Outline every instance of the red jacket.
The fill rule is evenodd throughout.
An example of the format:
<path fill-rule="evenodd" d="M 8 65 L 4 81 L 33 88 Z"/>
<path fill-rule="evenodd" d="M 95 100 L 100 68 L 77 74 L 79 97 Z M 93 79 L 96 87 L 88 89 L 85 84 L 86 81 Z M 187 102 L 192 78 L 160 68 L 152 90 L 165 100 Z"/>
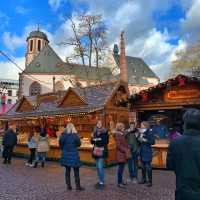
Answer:
<path fill-rule="evenodd" d="M 129 147 L 124 134 L 120 134 L 122 133 L 118 131 L 116 131 L 114 135 L 114 136 L 116 143 L 116 158 L 118 163 L 123 163 L 127 161 L 127 155 L 130 151 Z"/>

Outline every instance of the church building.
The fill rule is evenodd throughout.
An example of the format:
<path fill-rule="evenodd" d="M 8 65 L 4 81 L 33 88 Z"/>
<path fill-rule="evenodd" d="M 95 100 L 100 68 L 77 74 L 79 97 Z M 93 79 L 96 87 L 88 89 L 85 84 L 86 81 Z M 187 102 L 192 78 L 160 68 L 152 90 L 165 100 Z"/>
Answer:
<path fill-rule="evenodd" d="M 137 90 L 144 89 L 148 87 L 158 83 L 159 79 L 142 59 L 128 56 L 124 59 L 124 64 L 120 66 L 120 56 L 117 45 L 115 45 L 113 54 L 111 59 L 107 62 L 107 66 L 98 68 L 94 67 L 85 66 L 78 64 L 71 63 L 62 61 L 62 60 L 56 53 L 49 44 L 49 39 L 48 41 L 47 35 L 39 30 L 31 32 L 27 38 L 27 47 L 25 61 L 25 70 L 19 74 L 19 98 L 23 96 L 32 96 L 45 93 L 66 90 L 70 87 L 85 87 L 89 85 L 92 85 L 119 80 L 119 73 L 115 75 L 113 68 L 118 68 L 122 75 L 124 70 L 129 75 L 126 77 L 129 87 L 130 93 L 136 92 Z M 125 45 L 124 41 L 120 41 L 124 43 L 120 47 L 120 52 L 124 50 L 125 54 Z"/>

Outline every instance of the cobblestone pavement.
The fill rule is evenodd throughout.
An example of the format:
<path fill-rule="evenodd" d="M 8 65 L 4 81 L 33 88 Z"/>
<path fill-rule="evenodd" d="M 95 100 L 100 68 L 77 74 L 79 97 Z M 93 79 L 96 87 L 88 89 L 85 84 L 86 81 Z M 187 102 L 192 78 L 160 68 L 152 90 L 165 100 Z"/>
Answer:
<path fill-rule="evenodd" d="M 116 178 L 115 174 L 116 170 L 115 167 L 106 169 L 106 181 L 107 185 L 104 191 L 99 191 L 93 188 L 96 181 L 96 173 L 95 168 L 89 167 L 81 167 L 81 181 L 86 190 L 82 192 L 78 192 L 74 190 L 70 192 L 66 190 L 64 179 L 64 169 L 60 167 L 58 163 L 48 162 L 44 168 L 38 167 L 37 169 L 33 168 L 26 167 L 24 164 L 26 160 L 18 159 L 14 159 L 11 165 L 3 165 L 0 158 L 0 200 L 70 200 L 114 200 L 174 200 L 175 177 L 174 177 L 173 173 L 167 171 L 153 170 L 153 184 L 154 184 L 152 188 L 148 188 L 144 186 L 132 184 L 128 185 L 126 189 L 122 189 L 117 187 L 115 182 Z"/>

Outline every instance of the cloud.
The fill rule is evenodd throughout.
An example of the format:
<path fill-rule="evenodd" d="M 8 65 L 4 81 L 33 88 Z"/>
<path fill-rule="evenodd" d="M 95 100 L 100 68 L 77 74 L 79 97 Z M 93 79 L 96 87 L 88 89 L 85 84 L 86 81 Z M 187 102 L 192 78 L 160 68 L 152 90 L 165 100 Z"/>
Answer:
<path fill-rule="evenodd" d="M 11 33 L 9 32 L 4 32 L 2 37 L 3 41 L 4 44 L 6 48 L 12 51 L 16 50 L 16 49 L 25 45 L 25 38 L 23 37 L 19 37 L 15 34 L 11 35 Z"/>
<path fill-rule="evenodd" d="M 17 6 L 16 8 L 16 12 L 19 14 L 24 15 L 28 13 L 30 11 L 28 9 L 22 6 Z"/>
<path fill-rule="evenodd" d="M 51 8 L 55 11 L 57 11 L 59 7 L 60 7 L 63 2 L 65 2 L 65 0 L 49 0 L 48 2 Z"/>
<path fill-rule="evenodd" d="M 3 78 L 8 79 L 15 79 L 15 80 L 19 78 L 18 73 L 21 72 L 18 68 L 11 63 L 7 61 L 0 61 L 0 71 L 2 75 L 3 73 Z M 13 58 L 16 63 L 21 67 L 24 69 L 25 62 L 25 58 L 24 57 L 21 57 L 17 58 Z"/>
<path fill-rule="evenodd" d="M 191 0 L 192 3 L 187 12 L 186 15 L 185 19 L 182 19 L 181 21 L 182 25 L 182 29 L 186 39 L 192 42 L 194 42 L 199 39 L 200 39 L 199 33 L 200 33 L 200 0 Z"/>
<path fill-rule="evenodd" d="M 171 44 L 169 41 L 174 38 L 168 32 L 167 27 L 163 33 L 156 29 L 154 20 L 152 16 L 155 11 L 159 11 L 166 12 L 177 1 L 171 0 L 149 0 L 147 5 L 147 0 L 131 0 L 127 1 L 121 0 L 111 0 L 107 1 L 97 0 L 80 0 L 72 1 L 73 6 L 78 5 L 81 3 L 87 3 L 89 8 L 88 13 L 95 14 L 102 14 L 103 18 L 109 26 L 108 39 L 109 45 L 111 46 L 115 43 L 119 43 L 119 37 L 121 30 L 125 31 L 127 54 L 131 56 L 138 56 L 144 59 L 156 72 L 163 80 L 167 77 L 165 75 L 170 71 L 171 62 L 175 55 L 176 50 L 182 46 L 185 41 L 181 37 L 178 44 Z M 66 57 L 70 56 L 73 51 L 73 46 L 58 46 L 58 42 L 64 41 L 71 36 L 72 32 L 70 26 L 70 22 L 62 17 L 62 11 L 58 13 L 61 23 L 58 29 L 53 32 L 48 32 L 46 28 L 42 30 L 47 34 L 50 41 L 50 44 L 53 48 L 64 61 Z M 182 4 L 183 8 L 186 12 L 186 17 L 180 21 L 185 35 L 191 30 L 191 39 L 195 33 L 197 37 L 200 25 L 199 18 L 200 17 L 198 12 L 199 8 L 200 0 L 179 0 Z M 13 50 L 25 45 L 25 40 L 30 28 L 26 27 L 22 35 L 18 35 L 7 32 L 4 33 L 3 41 L 6 47 Z M 57 11 L 66 0 L 48 0 L 49 4 L 53 11 Z M 76 22 L 76 14 L 75 12 L 76 8 L 74 8 L 73 16 Z"/>
<path fill-rule="evenodd" d="M 10 19 L 6 14 L 0 11 L 0 29 L 4 29 L 9 23 Z"/>
<path fill-rule="evenodd" d="M 117 1 L 111 0 L 105 3 L 101 3 L 99 0 L 89 1 L 84 0 L 90 5 L 90 13 L 103 13 L 103 16 L 106 21 L 109 21 L 109 30 L 108 40 L 113 48 L 113 43 L 119 43 L 119 36 L 121 31 L 124 30 L 126 39 L 126 51 L 128 55 L 133 56 L 137 56 L 143 58 L 147 63 L 160 77 L 163 81 L 169 73 L 171 64 L 171 59 L 177 47 L 178 46 L 168 43 L 172 36 L 168 32 L 166 27 L 164 32 L 159 31 L 155 28 L 155 24 L 152 16 L 154 11 L 162 10 L 163 12 L 170 8 L 173 4 L 173 1 L 169 0 L 165 1 L 149 0 L 147 5 L 146 0 L 141 0 L 127 1 L 119 0 Z"/>
<path fill-rule="evenodd" d="M 2 35 L 2 40 L 4 45 L 7 49 L 12 51 L 12 52 L 19 48 L 24 47 L 25 47 L 26 43 L 26 39 L 30 32 L 36 29 L 36 27 L 32 25 L 29 25 L 24 28 L 24 32 L 20 35 L 18 35 L 15 33 L 8 32 L 4 32 Z"/>
<path fill-rule="evenodd" d="M 180 39 L 177 46 L 173 46 L 171 47 L 171 51 L 168 51 L 167 55 L 166 55 L 164 60 L 157 61 L 157 63 L 155 64 L 150 64 L 150 66 L 154 71 L 157 75 L 158 74 L 162 82 L 163 81 L 167 80 L 171 75 L 171 72 L 172 62 L 177 59 L 176 53 L 177 51 L 186 50 L 184 49 L 188 46 L 187 45 L 186 41 Z M 159 47 L 162 48 L 162 46 Z"/>

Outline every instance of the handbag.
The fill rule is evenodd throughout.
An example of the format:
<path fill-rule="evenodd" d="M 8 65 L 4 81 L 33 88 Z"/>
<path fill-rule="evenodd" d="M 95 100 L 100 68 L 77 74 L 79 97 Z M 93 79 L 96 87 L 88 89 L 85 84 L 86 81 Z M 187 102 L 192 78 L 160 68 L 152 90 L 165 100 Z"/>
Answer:
<path fill-rule="evenodd" d="M 95 157 L 99 157 L 103 156 L 104 152 L 104 147 L 97 147 L 95 146 L 93 150 L 93 154 Z"/>

